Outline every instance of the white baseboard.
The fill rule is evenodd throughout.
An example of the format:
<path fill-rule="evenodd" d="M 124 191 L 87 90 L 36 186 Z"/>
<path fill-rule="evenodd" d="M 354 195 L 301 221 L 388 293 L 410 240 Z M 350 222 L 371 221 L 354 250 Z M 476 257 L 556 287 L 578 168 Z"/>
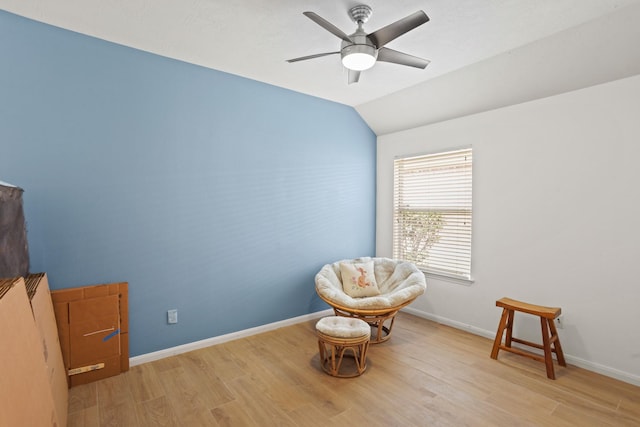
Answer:
<path fill-rule="evenodd" d="M 195 350 L 250 336 L 269 331 L 333 314 L 333 309 L 329 309 L 321 311 L 256 327 L 244 330 L 210 338 L 169 348 L 136 356 L 129 358 L 130 366 L 134 366 L 150 362 Z"/>
<path fill-rule="evenodd" d="M 483 329 L 467 324 L 446 318 L 422 311 L 407 307 L 401 310 L 415 316 L 423 318 L 448 326 L 454 327 L 454 328 L 470 332 L 470 333 L 492 339 L 495 339 L 496 332 Z"/>
<path fill-rule="evenodd" d="M 564 353 L 565 359 L 569 364 L 625 382 L 638 386 L 640 386 L 640 376 L 636 375 L 590 361 Z M 433 321 L 444 325 L 449 326 L 491 339 L 495 338 L 496 331 L 490 331 L 460 322 L 415 309 L 411 308 L 404 308 L 403 311 L 413 315 Z"/>

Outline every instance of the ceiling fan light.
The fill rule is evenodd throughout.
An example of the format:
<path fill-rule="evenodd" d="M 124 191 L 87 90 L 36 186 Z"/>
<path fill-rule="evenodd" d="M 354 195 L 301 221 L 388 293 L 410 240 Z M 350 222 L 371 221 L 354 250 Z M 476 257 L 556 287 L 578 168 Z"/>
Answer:
<path fill-rule="evenodd" d="M 345 67 L 351 70 L 358 71 L 366 70 L 372 67 L 376 61 L 376 50 L 373 46 L 365 45 L 350 45 L 342 49 L 342 62 Z"/>

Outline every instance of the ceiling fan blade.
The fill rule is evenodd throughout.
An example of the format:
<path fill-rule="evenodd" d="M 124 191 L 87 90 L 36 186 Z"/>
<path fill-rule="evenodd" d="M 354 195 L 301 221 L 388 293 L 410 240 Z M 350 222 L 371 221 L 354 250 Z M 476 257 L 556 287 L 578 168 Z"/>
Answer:
<path fill-rule="evenodd" d="M 418 11 L 404 18 L 375 31 L 367 36 L 375 44 L 378 49 L 400 36 L 425 23 L 429 21 L 429 17 L 422 11 Z"/>
<path fill-rule="evenodd" d="M 348 84 L 356 83 L 359 81 L 359 77 L 361 72 L 349 69 L 348 72 Z"/>
<path fill-rule="evenodd" d="M 343 32 L 338 28 L 320 16 L 313 12 L 303 12 L 303 14 L 325 29 L 339 38 L 352 44 L 352 41 L 348 35 Z"/>
<path fill-rule="evenodd" d="M 290 63 L 307 60 L 321 57 L 340 53 L 340 51 L 335 51 L 337 52 L 331 52 L 316 54 L 300 57 L 287 60 L 286 61 Z"/>
<path fill-rule="evenodd" d="M 378 50 L 377 62 L 378 61 L 393 63 L 424 69 L 431 61 L 424 59 L 404 53 L 384 47 Z"/>

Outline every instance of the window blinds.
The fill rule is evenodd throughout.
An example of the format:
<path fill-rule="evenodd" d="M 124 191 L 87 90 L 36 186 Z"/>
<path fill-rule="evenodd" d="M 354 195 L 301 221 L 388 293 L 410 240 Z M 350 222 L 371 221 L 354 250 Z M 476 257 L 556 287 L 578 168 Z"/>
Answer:
<path fill-rule="evenodd" d="M 393 228 L 393 256 L 397 259 L 403 259 L 414 263 L 425 272 L 440 275 L 469 280 L 471 271 L 472 201 L 472 148 L 466 148 L 446 152 L 398 159 L 394 160 L 394 205 Z"/>

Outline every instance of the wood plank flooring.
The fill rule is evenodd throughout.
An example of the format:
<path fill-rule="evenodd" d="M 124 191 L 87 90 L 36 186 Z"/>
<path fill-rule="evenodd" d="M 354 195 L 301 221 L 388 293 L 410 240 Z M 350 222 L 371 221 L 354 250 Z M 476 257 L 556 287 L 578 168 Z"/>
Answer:
<path fill-rule="evenodd" d="M 493 341 L 401 312 L 396 321 L 392 338 L 387 342 L 369 347 L 367 371 L 360 377 L 348 379 L 330 377 L 320 369 L 314 320 L 138 366 L 121 375 L 70 389 L 69 426 L 325 426 L 329 425 L 380 426 L 640 426 L 640 388 L 572 366 L 561 367 L 556 364 L 556 381 L 547 379 L 544 364 L 502 351 L 497 361 L 489 358 Z"/>

